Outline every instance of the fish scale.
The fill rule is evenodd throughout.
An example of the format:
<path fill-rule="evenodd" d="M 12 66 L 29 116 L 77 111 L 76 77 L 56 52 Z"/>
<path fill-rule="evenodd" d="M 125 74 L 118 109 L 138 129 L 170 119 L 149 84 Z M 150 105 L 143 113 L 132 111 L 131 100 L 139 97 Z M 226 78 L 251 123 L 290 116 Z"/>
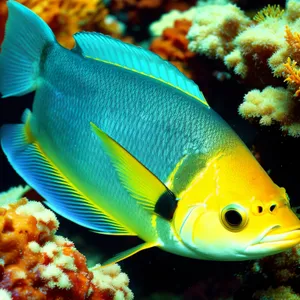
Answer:
<path fill-rule="evenodd" d="M 106 176 L 112 177 L 115 172 L 99 146 L 90 143 L 89 139 L 93 139 L 89 126 L 89 120 L 94 122 L 117 141 L 160 178 L 164 181 L 167 177 L 183 154 L 193 149 L 208 152 L 220 147 L 224 138 L 218 140 L 207 139 L 208 131 L 215 132 L 215 127 L 223 128 L 220 137 L 229 132 L 223 121 L 219 119 L 220 126 L 213 115 L 210 123 L 207 117 L 207 108 L 192 99 L 187 99 L 178 91 L 170 92 L 170 88 L 162 84 L 158 85 L 153 80 L 138 74 L 134 76 L 126 70 L 110 67 L 100 62 L 88 60 L 83 63 L 77 63 L 81 58 L 59 47 L 54 47 L 48 55 L 47 60 L 51 62 L 53 57 L 67 56 L 62 59 L 66 65 L 77 66 L 77 69 L 71 71 L 77 74 L 86 74 L 87 89 L 78 89 L 76 96 L 72 94 L 74 84 L 80 86 L 80 78 L 72 80 L 72 86 L 65 83 L 71 72 L 68 68 L 64 68 L 60 73 L 53 76 L 57 65 L 44 66 L 48 73 L 42 74 L 49 82 L 51 86 L 55 86 L 57 90 L 64 89 L 63 101 L 53 101 L 55 92 L 41 86 L 33 107 L 33 112 L 39 119 L 39 113 L 46 110 L 50 117 L 57 112 L 56 122 L 49 121 L 43 113 L 40 121 L 38 122 L 58 145 L 71 152 L 77 151 L 68 157 L 74 160 L 71 164 L 76 163 L 77 159 L 83 164 L 79 166 L 80 171 L 88 167 L 87 176 L 92 168 L 96 169 L 89 175 L 92 179 L 96 174 L 98 180 L 106 186 Z M 76 140 L 82 147 L 73 149 L 73 143 L 67 139 L 77 133 Z M 94 162 L 95 156 L 106 172 L 99 174 L 95 173 L 100 167 Z M 75 127 L 86 128 L 81 134 Z M 147 111 L 147 121 L 140 116 Z M 89 90 L 93 86 L 100 86 L 96 89 Z M 55 134 L 64 131 L 64 135 Z M 90 158 L 91 165 L 86 164 Z M 68 121 L 74 120 L 73 125 Z M 157 154 L 153 160 L 153 153 Z M 83 147 L 88 144 L 85 151 Z M 47 101 L 52 102 L 48 106 Z M 91 149 L 92 153 L 86 153 Z"/>

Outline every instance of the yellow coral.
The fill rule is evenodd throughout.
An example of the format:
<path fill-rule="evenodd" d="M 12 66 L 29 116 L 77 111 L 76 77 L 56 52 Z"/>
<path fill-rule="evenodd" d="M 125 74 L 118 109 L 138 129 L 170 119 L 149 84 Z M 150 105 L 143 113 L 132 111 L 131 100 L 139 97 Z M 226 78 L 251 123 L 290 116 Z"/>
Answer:
<path fill-rule="evenodd" d="M 297 68 L 296 67 L 297 62 L 296 61 L 292 61 L 290 57 L 288 57 L 287 62 L 284 64 L 286 72 L 288 75 L 284 81 L 285 81 L 292 85 L 297 87 L 297 89 L 295 93 L 295 96 L 299 96 L 300 94 L 300 70 Z"/>
<path fill-rule="evenodd" d="M 269 3 L 269 5 L 258 12 L 253 18 L 256 22 L 262 22 L 266 20 L 266 18 L 279 18 L 283 15 L 284 11 L 285 10 L 281 9 L 280 5 L 270 5 Z"/>

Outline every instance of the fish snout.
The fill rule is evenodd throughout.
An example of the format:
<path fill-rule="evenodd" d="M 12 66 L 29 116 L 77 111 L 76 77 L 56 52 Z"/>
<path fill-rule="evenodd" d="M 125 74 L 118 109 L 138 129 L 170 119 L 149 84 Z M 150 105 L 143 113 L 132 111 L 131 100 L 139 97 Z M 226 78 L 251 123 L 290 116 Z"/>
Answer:
<path fill-rule="evenodd" d="M 270 230 L 269 231 L 261 240 L 260 243 L 268 243 L 284 241 L 291 241 L 295 240 L 300 239 L 300 221 L 299 224 L 295 226 L 289 228 L 285 228 L 280 226 L 276 226 Z"/>
<path fill-rule="evenodd" d="M 269 225 L 245 250 L 249 256 L 261 257 L 281 252 L 293 247 L 300 243 L 300 221 L 299 219 L 290 208 L 287 203 L 279 203 L 274 202 L 268 206 L 269 211 L 265 215 L 266 221 Z"/>
<path fill-rule="evenodd" d="M 250 245 L 246 249 L 246 253 L 252 256 L 261 257 L 278 253 L 289 249 L 295 246 L 300 243 L 300 221 L 299 224 L 288 228 L 277 225 L 271 227 L 255 241 Z"/>

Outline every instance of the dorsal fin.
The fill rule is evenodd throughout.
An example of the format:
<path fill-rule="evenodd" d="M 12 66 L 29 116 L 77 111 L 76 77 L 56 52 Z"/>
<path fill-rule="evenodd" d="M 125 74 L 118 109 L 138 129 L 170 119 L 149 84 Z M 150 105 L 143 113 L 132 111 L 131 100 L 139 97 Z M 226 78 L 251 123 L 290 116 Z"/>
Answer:
<path fill-rule="evenodd" d="M 98 33 L 81 32 L 74 35 L 76 45 L 73 51 L 80 53 L 84 56 L 130 70 L 155 79 L 165 83 L 196 99 L 209 108 L 209 106 L 202 93 L 194 82 L 181 73 L 177 68 L 167 61 L 164 60 L 157 55 L 148 50 L 129 44 L 123 42 L 108 36 Z"/>

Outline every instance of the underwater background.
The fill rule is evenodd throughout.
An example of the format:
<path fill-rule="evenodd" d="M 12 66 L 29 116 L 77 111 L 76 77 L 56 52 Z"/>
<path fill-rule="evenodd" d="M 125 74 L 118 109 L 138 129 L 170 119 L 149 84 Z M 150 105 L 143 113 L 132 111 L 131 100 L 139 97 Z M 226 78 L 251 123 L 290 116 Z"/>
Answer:
<path fill-rule="evenodd" d="M 300 148 L 300 71 L 297 64 L 300 60 L 300 1 L 245 0 L 229 1 L 116 0 L 108 1 L 86 0 L 40 0 L 21 0 L 20 2 L 39 14 L 50 26 L 63 46 L 71 49 L 74 45 L 73 34 L 81 30 L 101 32 L 131 43 L 147 48 L 170 61 L 198 84 L 210 106 L 228 122 L 252 151 L 277 185 L 285 187 L 289 195 L 292 207 L 300 206 L 299 192 Z M 300 299 L 300 247 L 287 252 L 256 261 L 236 262 L 218 262 L 194 260 L 173 255 L 157 249 L 148 249 L 119 263 L 123 272 L 127 274 L 130 280 L 129 286 L 136 299 L 286 299 Z M 94 233 L 57 215 L 60 222 L 58 233 L 74 242 L 78 250 L 87 257 L 89 267 L 99 263 L 119 252 L 139 244 L 140 240 L 134 237 L 105 236 Z M 34 94 L 0 99 L 0 125 L 19 122 L 24 109 L 31 108 Z M 11 187 L 25 184 L 8 163 L 4 153 L 0 149 L 0 191 L 6 191 Z M 6 16 L 6 1 L 0 0 L 0 42 L 3 38 Z M 33 193 L 26 195 L 29 199 L 39 200 L 39 196 Z"/>

